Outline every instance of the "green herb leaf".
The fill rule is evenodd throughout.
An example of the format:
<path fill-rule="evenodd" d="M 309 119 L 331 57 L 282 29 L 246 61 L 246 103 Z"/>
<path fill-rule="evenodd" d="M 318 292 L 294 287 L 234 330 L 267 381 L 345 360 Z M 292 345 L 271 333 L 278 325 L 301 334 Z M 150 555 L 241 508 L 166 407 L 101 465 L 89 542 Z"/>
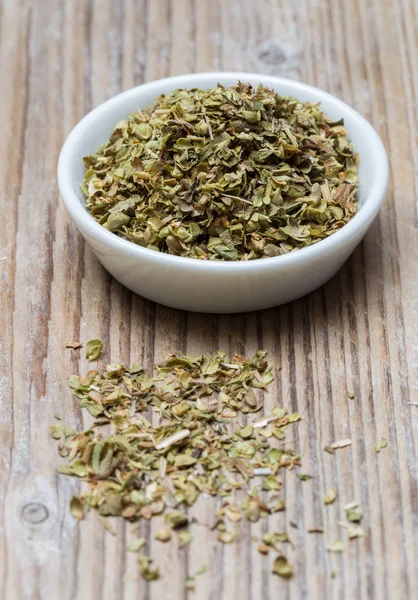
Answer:
<path fill-rule="evenodd" d="M 294 569 L 292 565 L 290 564 L 285 556 L 278 556 L 275 560 L 273 564 L 272 572 L 284 578 L 291 578 L 293 575 Z"/>
<path fill-rule="evenodd" d="M 190 531 L 185 530 L 178 532 L 179 546 L 181 548 L 182 548 L 189 544 L 193 539 L 193 536 Z"/>
<path fill-rule="evenodd" d="M 361 537 L 366 537 L 366 534 L 362 528 L 357 526 L 357 527 L 352 526 L 347 528 L 349 539 L 353 539 Z"/>
<path fill-rule="evenodd" d="M 345 548 L 343 541 L 338 540 L 334 542 L 327 547 L 328 552 L 335 553 L 340 553 L 344 552 Z"/>
<path fill-rule="evenodd" d="M 102 341 L 99 339 L 95 339 L 88 341 L 88 342 L 86 346 L 86 357 L 90 362 L 93 361 L 97 360 L 99 358 L 102 351 L 103 345 Z"/>
<path fill-rule="evenodd" d="M 336 500 L 337 496 L 336 489 L 335 487 L 331 487 L 327 492 L 324 497 L 324 504 L 327 505 L 331 504 Z"/>
<path fill-rule="evenodd" d="M 233 532 L 229 531 L 220 531 L 222 532 L 218 533 L 217 539 L 221 542 L 225 544 L 231 543 L 235 540 L 235 536 Z"/>
<path fill-rule="evenodd" d="M 140 537 L 130 541 L 127 545 L 127 550 L 130 552 L 137 552 L 141 550 L 145 545 L 146 543 L 146 539 L 142 537 Z"/>
<path fill-rule="evenodd" d="M 312 477 L 312 476 L 308 474 L 306 474 L 298 473 L 297 476 L 301 481 L 306 481 L 313 478 Z"/>
<path fill-rule="evenodd" d="M 363 513 L 357 508 L 350 508 L 346 510 L 346 512 L 347 520 L 351 522 L 361 522 L 361 521 L 363 517 Z"/>
<path fill-rule="evenodd" d="M 381 438 L 379 442 L 377 443 L 376 448 L 376 452 L 379 453 L 382 449 L 387 447 L 388 446 L 388 442 L 385 438 Z"/>
<path fill-rule="evenodd" d="M 83 504 L 80 498 L 73 496 L 70 502 L 70 511 L 73 517 L 78 521 L 82 520 L 84 517 L 84 509 Z"/>
<path fill-rule="evenodd" d="M 164 543 L 165 543 L 171 540 L 172 536 L 171 530 L 167 527 L 163 527 L 154 535 L 155 539 Z"/>
<path fill-rule="evenodd" d="M 49 428 L 52 433 L 53 438 L 58 440 L 62 438 L 62 437 L 67 438 L 72 436 L 76 434 L 76 432 L 65 424 L 59 424 L 61 425 L 51 426 Z"/>
<path fill-rule="evenodd" d="M 150 581 L 155 580 L 159 578 L 159 567 L 151 567 L 152 561 L 151 557 L 146 556 L 142 556 L 138 558 L 140 568 L 140 572 L 142 576 L 145 580 Z"/>

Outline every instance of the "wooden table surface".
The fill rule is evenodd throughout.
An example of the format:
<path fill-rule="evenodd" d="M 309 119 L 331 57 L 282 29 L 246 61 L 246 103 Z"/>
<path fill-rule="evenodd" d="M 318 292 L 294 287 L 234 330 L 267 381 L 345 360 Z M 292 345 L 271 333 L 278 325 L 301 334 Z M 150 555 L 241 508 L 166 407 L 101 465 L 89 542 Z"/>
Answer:
<path fill-rule="evenodd" d="M 0 16 L 0 151 L 0 410 L 0 597 L 6 599 L 79 600 L 126 599 L 155 600 L 192 598 L 218 600 L 414 598 L 418 590 L 417 435 L 418 401 L 417 257 L 418 122 L 418 9 L 415 0 L 227 0 L 3 0 Z M 121 90 L 171 74 L 210 70 L 241 70 L 280 75 L 311 83 L 343 98 L 373 123 L 384 141 L 392 168 L 387 200 L 369 233 L 342 270 L 325 287 L 294 303 L 263 312 L 228 316 L 192 314 L 165 308 L 130 293 L 105 272 L 70 221 L 59 198 L 56 177 L 57 156 L 67 134 L 86 112 Z M 283 485 L 287 511 L 270 519 L 269 530 L 288 530 L 296 546 L 287 552 L 296 576 L 287 582 L 270 573 L 273 556 L 261 557 L 251 537 L 267 530 L 267 522 L 242 525 L 240 543 L 221 546 L 210 532 L 194 527 L 194 540 L 185 551 L 152 540 L 158 524 L 140 525 L 164 577 L 148 584 L 139 578 L 135 555 L 124 551 L 132 529 L 116 522 L 117 537 L 105 532 L 93 514 L 77 525 L 67 509 L 78 483 L 55 472 L 60 460 L 47 428 L 57 411 L 68 425 L 82 427 L 82 415 L 66 384 L 69 374 L 88 369 L 83 351 L 65 350 L 66 341 L 103 338 L 103 361 L 141 361 L 148 367 L 169 352 L 229 351 L 247 353 L 264 346 L 276 366 L 276 387 L 267 401 L 301 413 L 304 419 L 288 435 L 303 457 L 303 469 L 315 477 L 305 483 L 288 474 Z M 327 553 L 326 545 L 347 535 L 336 523 L 344 516 L 343 505 L 356 499 L 363 505 L 366 538 L 350 542 L 342 555 Z M 214 517 L 217 500 L 200 499 L 189 514 L 208 520 Z M 197 578 L 196 592 L 185 592 L 184 579 L 205 563 L 209 569 Z M 324 444 L 351 437 L 352 445 L 331 455 L 323 451 Z M 333 484 L 339 493 L 336 503 L 325 508 L 322 495 Z M 377 454 L 374 445 L 383 435 L 389 446 Z M 308 527 L 324 527 L 324 534 L 307 534 Z"/>

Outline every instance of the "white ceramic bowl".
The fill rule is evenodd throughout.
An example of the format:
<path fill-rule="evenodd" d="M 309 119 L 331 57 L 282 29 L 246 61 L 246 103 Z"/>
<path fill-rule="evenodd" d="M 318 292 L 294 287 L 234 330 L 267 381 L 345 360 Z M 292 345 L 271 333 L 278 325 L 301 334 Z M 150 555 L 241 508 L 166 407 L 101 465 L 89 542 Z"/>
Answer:
<path fill-rule="evenodd" d="M 384 147 L 375 130 L 363 117 L 339 99 L 314 87 L 278 77 L 236 72 L 213 72 L 172 77 L 141 85 L 118 95 L 100 105 L 81 120 L 68 137 L 61 151 L 58 168 L 59 187 L 67 209 L 83 236 L 105 268 L 122 284 L 142 296 L 167 306 L 194 311 L 222 313 L 241 312 L 267 308 L 294 300 L 318 288 L 335 274 L 363 237 L 378 212 L 385 194 L 388 178 L 388 164 Z M 146 249 L 118 237 L 101 226 L 86 211 L 80 187 L 84 172 L 82 157 L 91 154 L 108 139 L 116 123 L 137 109 L 146 107 L 159 95 L 180 88 L 213 88 L 219 82 L 225 86 L 234 85 L 239 80 L 255 85 L 262 84 L 284 95 L 293 96 L 303 101 L 320 102 L 325 112 L 336 121 L 342 117 L 356 149 L 360 153 L 359 192 L 360 209 L 351 221 L 336 233 L 314 245 L 283 256 L 244 262 L 240 261 L 230 262 L 205 261 L 169 255 Z"/>

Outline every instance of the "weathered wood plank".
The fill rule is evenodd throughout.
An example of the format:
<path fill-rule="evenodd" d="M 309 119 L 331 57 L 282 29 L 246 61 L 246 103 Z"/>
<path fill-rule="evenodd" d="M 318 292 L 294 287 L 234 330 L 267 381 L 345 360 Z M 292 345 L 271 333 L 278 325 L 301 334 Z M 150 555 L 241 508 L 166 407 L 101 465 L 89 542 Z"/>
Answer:
<path fill-rule="evenodd" d="M 413 0 L 286 1 L 124 0 L 54 1 L 3 0 L 0 15 L 0 70 L 4 84 L 0 98 L 0 445 L 0 596 L 9 599 L 179 599 L 340 598 L 412 598 L 418 586 L 418 498 L 416 481 L 418 408 L 407 404 L 418 400 L 417 241 L 418 140 L 416 136 L 418 85 L 418 8 Z M 149 80 L 177 73 L 216 70 L 256 71 L 304 80 L 342 97 L 374 123 L 386 146 L 391 164 L 391 181 L 386 202 L 372 229 L 339 274 L 323 288 L 293 304 L 254 314 L 225 316 L 189 314 L 158 306 L 132 294 L 106 274 L 69 220 L 58 198 L 55 170 L 60 147 L 71 128 L 88 110 L 120 91 Z M 289 432 L 289 441 L 303 456 L 303 471 L 315 477 L 304 483 L 287 473 L 282 487 L 287 511 L 255 525 L 243 524 L 239 544 L 219 546 L 206 525 L 214 524 L 218 502 L 202 498 L 188 511 L 198 521 L 192 527 L 194 542 L 183 550 L 153 540 L 160 523 L 142 523 L 138 526 L 165 578 L 149 585 L 138 578 L 136 557 L 124 550 L 134 528 L 116 522 L 117 537 L 104 532 L 94 515 L 78 526 L 68 513 L 68 501 L 78 488 L 75 481 L 55 475 L 58 457 L 47 428 L 57 411 L 70 426 L 82 426 L 83 417 L 64 382 L 73 371 L 88 369 L 83 350 L 65 350 L 65 342 L 101 337 L 105 345 L 102 361 L 142 362 L 148 367 L 170 352 L 185 351 L 194 354 L 222 349 L 247 354 L 265 346 L 276 366 L 276 384 L 266 396 L 266 409 L 278 404 L 302 414 L 301 424 Z M 261 557 L 252 538 L 268 530 L 288 531 L 296 547 L 286 551 L 297 572 L 293 581 L 283 581 L 270 575 L 273 556 Z M 367 538 L 351 542 L 342 556 L 327 553 L 326 545 L 345 536 L 336 522 L 344 517 L 343 505 L 355 499 L 362 503 Z M 209 569 L 196 579 L 196 593 L 186 594 L 183 579 L 206 564 Z M 322 450 L 327 443 L 350 436 L 353 445 L 330 455 Z M 333 506 L 323 506 L 323 495 L 332 484 L 339 492 Z M 373 448 L 383 435 L 390 446 L 377 455 Z M 324 527 L 325 534 L 307 534 L 310 527 Z"/>

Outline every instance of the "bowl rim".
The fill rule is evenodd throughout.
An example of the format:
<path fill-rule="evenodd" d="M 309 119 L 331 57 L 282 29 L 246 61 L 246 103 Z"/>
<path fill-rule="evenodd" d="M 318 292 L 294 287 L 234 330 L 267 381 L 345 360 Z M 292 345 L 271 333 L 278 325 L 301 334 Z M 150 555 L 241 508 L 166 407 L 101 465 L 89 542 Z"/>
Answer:
<path fill-rule="evenodd" d="M 375 129 L 361 114 L 337 97 L 314 86 L 286 78 L 250 72 L 210 72 L 205 72 L 172 76 L 144 83 L 114 96 L 99 105 L 82 118 L 69 134 L 62 147 L 59 158 L 57 173 L 59 189 L 67 210 L 80 230 L 96 241 L 111 248 L 138 258 L 185 268 L 204 269 L 222 272 L 242 269 L 253 270 L 263 270 L 282 265 L 296 265 L 303 261 L 315 259 L 334 250 L 370 224 L 381 207 L 388 183 L 389 171 L 387 155 L 383 144 Z M 199 81 L 208 77 L 212 77 L 220 82 L 232 79 L 241 80 L 261 79 L 266 87 L 285 85 L 293 88 L 296 98 L 298 91 L 313 94 L 337 104 L 341 109 L 343 117 L 348 114 L 361 126 L 363 136 L 369 138 L 369 142 L 373 147 L 374 158 L 376 165 L 376 175 L 360 209 L 352 219 L 339 230 L 321 241 L 293 252 L 275 257 L 255 259 L 247 261 L 214 261 L 178 256 L 160 252 L 139 246 L 108 231 L 91 216 L 82 204 L 75 191 L 70 172 L 73 149 L 84 136 L 91 122 L 97 119 L 112 106 L 133 98 L 142 91 L 150 91 L 163 85 L 181 87 L 199 87 Z"/>

